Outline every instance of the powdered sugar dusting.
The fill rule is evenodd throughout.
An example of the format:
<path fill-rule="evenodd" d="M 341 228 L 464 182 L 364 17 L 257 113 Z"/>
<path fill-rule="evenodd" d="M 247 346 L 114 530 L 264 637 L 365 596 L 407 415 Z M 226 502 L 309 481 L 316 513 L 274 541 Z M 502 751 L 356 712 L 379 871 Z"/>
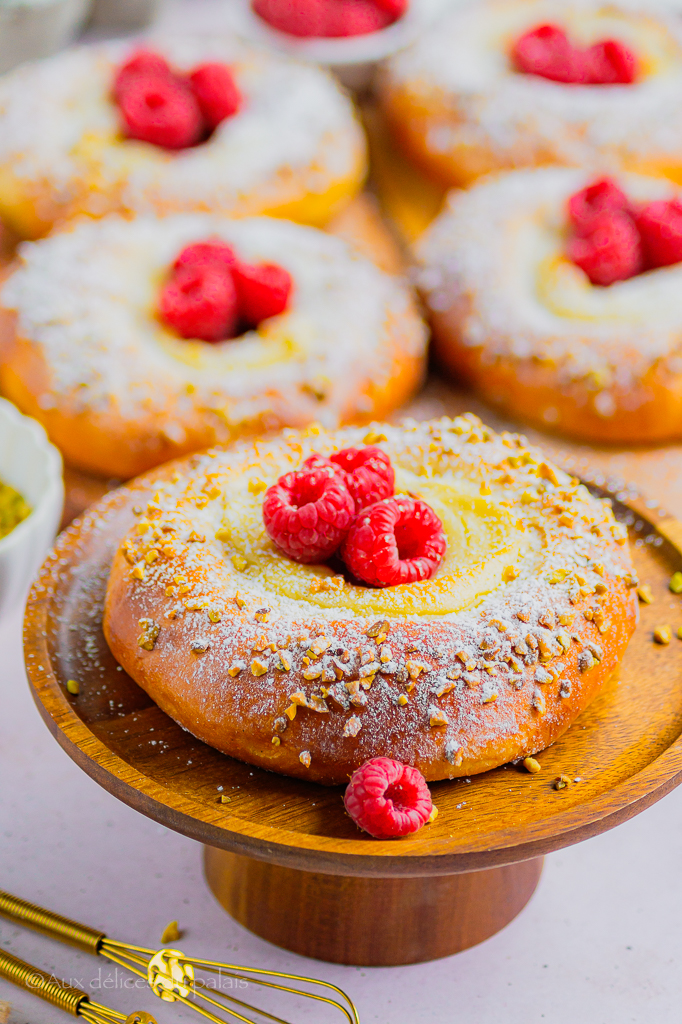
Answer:
<path fill-rule="evenodd" d="M 616 0 L 606 5 L 597 0 L 532 0 L 520 4 L 504 0 L 487 0 L 465 4 L 423 37 L 413 47 L 392 59 L 388 72 L 389 87 L 404 88 L 415 101 L 438 109 L 428 124 L 426 146 L 435 154 L 480 146 L 492 152 L 502 165 L 512 166 L 552 162 L 582 166 L 597 159 L 611 166 L 633 166 L 651 161 L 680 163 L 682 130 L 682 25 L 654 0 Z M 602 38 L 616 38 L 633 48 L 645 70 L 640 80 L 631 86 L 585 87 L 557 83 L 535 76 L 514 73 L 508 56 L 514 41 L 525 31 L 549 22 L 561 25 L 578 41 L 588 45 Z"/>
<path fill-rule="evenodd" d="M 162 219 L 143 216 L 131 221 L 112 215 L 99 221 L 83 220 L 64 232 L 21 248 L 22 264 L 2 290 L 3 305 L 18 312 L 18 333 L 39 349 L 50 378 L 38 401 L 43 409 L 58 409 L 68 416 L 109 410 L 129 423 L 132 433 L 140 420 L 154 415 L 170 439 L 182 444 L 185 430 L 198 414 L 215 425 L 215 438 L 228 437 L 232 429 L 267 414 L 273 422 L 296 424 L 320 418 L 330 425 L 363 409 L 367 388 L 390 378 L 398 344 L 406 357 L 419 358 L 426 346 L 425 329 L 413 310 L 408 290 L 338 239 L 311 228 L 265 217 L 235 221 L 207 214 L 186 214 Z M 275 262 L 290 271 L 295 284 L 290 310 L 240 338 L 213 345 L 181 341 L 164 329 L 155 316 L 159 289 L 175 257 L 186 244 L 210 237 L 224 238 L 246 262 Z"/>
<path fill-rule="evenodd" d="M 262 204 L 300 198 L 301 182 L 295 175 L 304 174 L 306 191 L 322 193 L 337 181 L 352 176 L 361 164 L 364 142 L 350 103 L 324 71 L 249 46 L 233 37 L 167 37 L 145 39 L 145 44 L 157 48 L 182 72 L 199 62 L 215 60 L 230 64 L 245 101 L 243 110 L 220 125 L 208 143 L 173 154 L 148 145 L 120 140 L 117 110 L 109 95 L 116 68 L 139 42 L 118 42 L 78 47 L 41 62 L 23 66 L 0 81 L 0 165 L 40 189 L 49 189 L 60 203 L 98 215 L 113 207 L 134 210 L 193 208 L 235 210 L 258 191 Z"/>
<path fill-rule="evenodd" d="M 682 282 L 682 264 L 656 270 L 606 288 L 593 287 L 584 274 L 564 259 L 568 229 L 567 199 L 595 179 L 595 172 L 553 168 L 505 173 L 482 181 L 467 192 L 451 194 L 446 208 L 422 239 L 418 253 L 420 264 L 419 280 L 431 307 L 438 312 L 466 306 L 460 327 L 461 344 L 470 347 L 483 346 L 492 359 L 497 355 L 520 359 L 539 358 L 555 363 L 562 383 L 594 377 L 604 389 L 613 381 L 624 389 L 642 378 L 658 360 L 675 357 L 682 327 L 679 298 Z M 634 202 L 677 197 L 680 190 L 665 180 L 634 175 L 618 175 L 617 181 Z"/>

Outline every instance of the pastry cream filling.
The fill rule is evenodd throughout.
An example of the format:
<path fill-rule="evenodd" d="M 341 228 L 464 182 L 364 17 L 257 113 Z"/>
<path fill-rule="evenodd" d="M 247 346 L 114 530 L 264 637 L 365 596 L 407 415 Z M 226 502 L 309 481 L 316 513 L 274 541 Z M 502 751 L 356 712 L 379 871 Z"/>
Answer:
<path fill-rule="evenodd" d="M 441 616 L 464 611 L 514 577 L 522 561 L 526 573 L 529 565 L 538 566 L 542 558 L 542 538 L 536 530 L 530 530 L 505 507 L 501 498 L 480 496 L 472 483 L 452 476 L 428 479 L 397 468 L 395 492 L 418 495 L 434 509 L 441 519 L 447 539 L 447 553 L 436 575 L 429 580 L 407 585 L 378 589 L 353 584 L 325 565 L 305 565 L 294 562 L 278 550 L 265 532 L 262 517 L 263 492 L 252 494 L 245 478 L 230 480 L 229 496 L 224 508 L 220 534 L 226 560 L 241 567 L 248 578 L 266 591 L 322 608 L 346 609 L 360 616 Z"/>
<path fill-rule="evenodd" d="M 682 264 L 656 269 L 606 287 L 594 286 L 585 273 L 565 256 L 569 229 L 544 220 L 542 213 L 535 218 L 524 218 L 511 226 L 513 240 L 510 246 L 520 257 L 515 274 L 521 275 L 523 291 L 518 294 L 534 295 L 546 310 L 563 319 L 609 324 L 618 323 L 648 327 L 658 326 L 676 328 L 680 322 L 680 296 L 682 292 Z M 565 204 L 560 204 L 559 211 L 563 218 Z"/>

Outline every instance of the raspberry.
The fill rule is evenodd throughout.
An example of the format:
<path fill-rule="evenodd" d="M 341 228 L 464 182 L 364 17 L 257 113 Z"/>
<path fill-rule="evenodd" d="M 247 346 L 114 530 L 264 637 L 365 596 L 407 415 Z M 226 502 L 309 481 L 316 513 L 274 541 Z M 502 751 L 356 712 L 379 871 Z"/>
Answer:
<path fill-rule="evenodd" d="M 337 550 L 351 523 L 354 512 L 353 500 L 341 477 L 323 467 L 299 470 L 282 476 L 266 493 L 263 505 L 263 518 L 266 531 L 275 544 L 294 560 L 304 563 L 322 562 Z"/>
<path fill-rule="evenodd" d="M 138 49 L 133 54 L 118 70 L 114 79 L 113 92 L 115 99 L 119 101 L 127 87 L 141 77 L 158 77 L 172 80 L 172 71 L 168 63 L 163 56 L 147 49 Z"/>
<path fill-rule="evenodd" d="M 175 271 L 162 290 L 159 305 L 159 313 L 162 320 L 182 337 L 214 342 L 234 336 L 238 315 L 237 296 L 231 276 L 222 269 L 210 265 L 200 266 L 184 266 Z"/>
<path fill-rule="evenodd" d="M 204 135 L 204 127 L 199 106 L 189 90 L 180 82 L 172 78 L 166 78 L 156 75 L 142 75 L 131 79 L 120 96 L 119 103 L 127 136 L 168 149 L 182 149 L 197 144 Z"/>
<path fill-rule="evenodd" d="M 302 37 L 325 37 L 328 12 L 328 0 L 253 0 L 252 5 L 254 12 L 275 29 L 293 36 Z"/>
<path fill-rule="evenodd" d="M 232 273 L 239 298 L 240 310 L 243 318 L 250 326 L 254 327 L 264 320 L 284 312 L 288 305 L 293 286 L 292 278 L 286 270 L 277 265 L 264 263 L 253 266 L 238 262 L 232 269 Z"/>
<path fill-rule="evenodd" d="M 197 67 L 189 76 L 189 83 L 208 128 L 212 131 L 224 120 L 235 115 L 240 110 L 243 100 L 230 69 L 225 65 L 218 63 L 207 63 Z"/>
<path fill-rule="evenodd" d="M 356 578 L 369 585 L 380 587 L 401 585 L 429 579 L 441 564 L 446 548 L 446 540 L 441 521 L 432 509 L 422 501 L 401 496 L 380 501 L 363 509 L 356 517 L 341 548 L 341 555 L 347 567 Z"/>
<path fill-rule="evenodd" d="M 359 36 L 382 30 L 396 20 L 396 16 L 389 13 L 383 5 L 373 0 L 337 0 L 329 5 L 329 12 L 325 35 L 329 37 L 348 37 Z"/>
<path fill-rule="evenodd" d="M 408 6 L 409 0 L 375 0 L 377 6 L 390 15 L 393 19 L 397 19 L 406 13 Z"/>
<path fill-rule="evenodd" d="M 575 237 L 569 242 L 567 252 L 569 258 L 586 273 L 592 284 L 606 286 L 618 281 L 629 279 L 642 271 L 644 266 L 639 233 L 629 214 L 618 211 L 611 211 L 603 214 L 597 219 L 588 237 Z"/>
<path fill-rule="evenodd" d="M 280 31 L 299 37 L 346 37 L 366 34 L 385 28 L 403 14 L 407 7 L 407 0 L 252 0 L 253 10 L 266 22 Z"/>
<path fill-rule="evenodd" d="M 640 233 L 646 264 L 652 268 L 667 266 L 682 262 L 682 203 L 678 200 L 658 201 L 648 204 L 635 215 L 635 223 Z"/>
<path fill-rule="evenodd" d="M 375 445 L 362 448 L 348 448 L 331 455 L 329 460 L 345 472 L 347 487 L 355 502 L 356 513 L 369 505 L 393 495 L 395 484 L 395 474 L 388 455 Z"/>
<path fill-rule="evenodd" d="M 211 265 L 230 270 L 237 262 L 235 254 L 231 247 L 219 240 L 211 240 L 192 244 L 185 247 L 176 259 L 173 265 L 174 269 L 185 266 L 190 266 L 194 267 Z"/>
<path fill-rule="evenodd" d="M 423 775 L 415 768 L 386 757 L 375 757 L 354 771 L 344 795 L 344 803 L 347 813 L 360 828 L 379 839 L 398 838 L 418 831 L 429 819 L 433 810 L 431 794 Z"/>
<path fill-rule="evenodd" d="M 518 71 L 569 84 L 580 84 L 585 82 L 587 77 L 587 67 L 584 53 L 572 45 L 565 32 L 559 25 L 544 24 L 522 35 L 513 46 L 511 56 Z"/>
<path fill-rule="evenodd" d="M 636 80 L 638 73 L 638 64 L 636 56 L 630 49 L 620 42 L 608 39 L 595 44 L 586 51 L 587 83 L 593 85 L 631 84 Z"/>
<path fill-rule="evenodd" d="M 628 207 L 628 199 L 611 178 L 602 178 L 570 198 L 568 205 L 568 210 L 571 221 L 577 234 L 583 236 L 588 236 L 594 229 L 595 224 L 604 213 L 609 213 L 613 211 L 626 211 Z"/>

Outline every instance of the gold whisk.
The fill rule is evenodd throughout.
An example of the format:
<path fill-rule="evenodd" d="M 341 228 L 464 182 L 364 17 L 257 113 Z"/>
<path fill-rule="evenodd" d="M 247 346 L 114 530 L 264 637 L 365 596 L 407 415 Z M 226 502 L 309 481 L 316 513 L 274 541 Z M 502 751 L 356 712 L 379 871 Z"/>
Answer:
<path fill-rule="evenodd" d="M 76 1017 L 81 1017 L 90 1024 L 145 1024 L 156 1024 L 155 1020 L 150 1014 L 140 1011 L 127 1015 L 92 1001 L 85 992 L 54 977 L 5 951 L 0 951 L 0 976 Z"/>
<path fill-rule="evenodd" d="M 328 982 L 296 975 L 189 957 L 177 950 L 167 949 L 156 950 L 110 939 L 103 933 L 73 921 L 0 890 L 0 915 L 94 955 L 100 955 L 146 979 L 154 994 L 166 1002 L 181 1002 L 215 1024 L 226 1024 L 226 1018 L 215 1014 L 209 1007 L 217 1009 L 246 1024 L 259 1024 L 250 1016 L 244 1016 L 241 1010 L 277 1024 L 288 1024 L 283 1018 L 248 1004 L 218 989 L 223 977 L 282 993 L 302 997 L 336 1008 L 349 1024 L 360 1024 L 358 1013 L 353 1003 L 343 990 Z M 307 991 L 299 985 L 326 990 L 326 994 Z M 93 1018 L 93 1024 L 100 1024 L 100 1020 L 114 1021 L 120 1018 Z M 196 976 L 196 969 L 208 975 L 208 979 Z"/>

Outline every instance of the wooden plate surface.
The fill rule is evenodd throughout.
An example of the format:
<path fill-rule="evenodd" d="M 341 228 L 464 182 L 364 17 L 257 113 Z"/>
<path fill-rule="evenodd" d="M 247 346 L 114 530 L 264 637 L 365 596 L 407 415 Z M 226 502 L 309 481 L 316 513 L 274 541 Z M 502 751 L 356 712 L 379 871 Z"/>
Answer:
<path fill-rule="evenodd" d="M 630 527 L 639 578 L 651 585 L 656 602 L 642 608 L 641 622 L 618 674 L 591 706 L 555 745 L 539 756 L 543 771 L 533 776 L 510 765 L 468 780 L 433 784 L 432 791 L 440 813 L 435 823 L 401 842 L 378 842 L 359 832 L 343 811 L 340 788 L 330 789 L 266 772 L 230 759 L 198 741 L 170 720 L 112 659 L 101 632 L 102 601 L 113 549 L 132 518 L 131 506 L 139 503 L 163 470 L 140 480 L 137 491 L 112 492 L 61 536 L 29 598 L 25 627 L 26 664 L 34 698 L 48 726 L 71 757 L 101 785 L 139 811 L 203 843 L 303 870 L 344 874 L 399 876 L 458 873 L 527 859 L 600 833 L 639 812 L 682 782 L 682 642 L 675 638 L 667 648 L 653 643 L 653 628 L 660 624 L 682 627 L 682 598 L 669 593 L 671 573 L 682 568 L 682 523 L 653 513 L 641 499 L 623 491 L 613 503 L 617 516 Z M 558 792 L 551 781 L 561 773 L 581 780 Z M 65 690 L 67 679 L 78 680 L 81 692 L 74 697 Z M 220 791 L 230 796 L 230 803 L 218 803 Z"/>

